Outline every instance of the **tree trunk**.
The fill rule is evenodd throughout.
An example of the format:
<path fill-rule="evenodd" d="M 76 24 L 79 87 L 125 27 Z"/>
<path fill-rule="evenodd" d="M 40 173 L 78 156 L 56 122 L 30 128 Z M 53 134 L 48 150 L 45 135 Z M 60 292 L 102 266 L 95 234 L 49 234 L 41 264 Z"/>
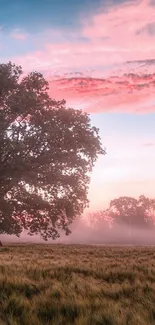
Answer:
<path fill-rule="evenodd" d="M 3 246 L 1 240 L 0 243 L 0 247 L 2 247 Z"/>

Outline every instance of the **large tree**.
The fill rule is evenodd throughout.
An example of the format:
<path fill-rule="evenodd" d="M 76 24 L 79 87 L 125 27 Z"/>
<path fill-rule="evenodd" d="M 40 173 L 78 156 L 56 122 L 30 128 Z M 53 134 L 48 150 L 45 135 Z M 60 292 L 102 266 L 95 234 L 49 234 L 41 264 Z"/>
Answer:
<path fill-rule="evenodd" d="M 16 234 L 18 237 L 25 228 L 30 235 L 39 233 L 45 239 L 51 238 L 55 239 L 59 236 L 60 230 L 64 230 L 67 235 L 70 231 L 69 226 L 75 218 L 82 214 L 83 210 L 88 204 L 87 194 L 91 170 L 97 158 L 98 154 L 105 154 L 100 142 L 99 131 L 96 127 L 91 126 L 89 115 L 81 111 L 66 107 L 66 100 L 58 101 L 50 98 L 48 91 L 48 83 L 40 73 L 34 72 L 22 78 L 22 68 L 9 62 L 8 64 L 0 64 L 0 234 Z"/>

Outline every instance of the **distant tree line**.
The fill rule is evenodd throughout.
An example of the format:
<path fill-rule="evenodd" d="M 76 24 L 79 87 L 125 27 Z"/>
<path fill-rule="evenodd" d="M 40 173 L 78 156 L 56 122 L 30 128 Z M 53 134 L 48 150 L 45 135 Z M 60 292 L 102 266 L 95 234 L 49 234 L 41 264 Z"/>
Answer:
<path fill-rule="evenodd" d="M 151 199 L 142 195 L 138 199 L 131 197 L 126 196 L 117 198 L 111 201 L 108 208 L 109 209 L 97 211 L 89 214 L 89 219 L 91 224 L 96 232 L 100 233 L 100 238 L 104 243 L 105 239 L 105 234 L 112 242 L 112 235 L 114 237 L 118 234 L 117 238 L 117 242 L 121 241 L 124 237 L 124 240 L 132 243 L 133 237 L 136 241 L 135 234 L 146 233 L 150 231 L 153 233 L 154 230 L 154 239 L 155 237 L 155 199 Z M 101 236 L 102 231 L 104 236 Z"/>

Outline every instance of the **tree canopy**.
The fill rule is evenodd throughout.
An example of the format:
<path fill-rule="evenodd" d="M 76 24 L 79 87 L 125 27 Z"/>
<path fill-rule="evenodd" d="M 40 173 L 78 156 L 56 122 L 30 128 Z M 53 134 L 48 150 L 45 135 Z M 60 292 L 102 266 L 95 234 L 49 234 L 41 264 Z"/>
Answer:
<path fill-rule="evenodd" d="M 7 64 L 0 64 L 0 234 L 16 234 L 18 237 L 25 228 L 30 235 L 39 233 L 45 240 L 49 238 L 56 238 L 60 235 L 60 230 L 64 230 L 67 235 L 70 231 L 69 226 L 75 218 L 82 214 L 83 210 L 88 204 L 87 195 L 90 177 L 90 173 L 99 154 L 106 154 L 102 148 L 99 135 L 99 131 L 96 127 L 92 127 L 89 115 L 80 110 L 76 110 L 72 108 L 67 108 L 65 100 L 57 101 L 49 97 L 48 88 L 48 83 L 41 73 L 33 72 L 22 78 L 22 68 L 10 62 Z"/>
<path fill-rule="evenodd" d="M 107 225 L 110 228 L 115 228 L 116 225 L 120 225 L 129 226 L 134 228 L 141 229 L 152 228 L 155 224 L 155 199 L 148 198 L 143 195 L 141 195 L 138 199 L 131 197 L 126 196 L 117 198 L 110 201 L 109 208 L 104 210 L 97 211 L 89 214 L 89 220 L 91 225 L 95 227 L 96 226 L 101 229 L 101 224 L 104 229 Z"/>
<path fill-rule="evenodd" d="M 122 225 L 127 225 L 130 227 L 141 229 L 144 228 L 150 228 L 154 225 L 155 219 L 154 220 L 155 214 L 155 199 L 151 199 L 146 197 L 142 194 L 138 199 L 131 197 L 120 197 L 111 201 L 110 204 L 109 208 L 107 211 L 107 215 L 112 218 L 115 223 Z"/>

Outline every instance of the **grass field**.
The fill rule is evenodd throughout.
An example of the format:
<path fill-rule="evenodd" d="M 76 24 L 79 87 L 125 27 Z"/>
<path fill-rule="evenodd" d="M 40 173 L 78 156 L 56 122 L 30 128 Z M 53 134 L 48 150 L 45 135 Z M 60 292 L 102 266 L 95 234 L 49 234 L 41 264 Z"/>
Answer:
<path fill-rule="evenodd" d="M 143 247 L 107 247 L 76 245 L 24 245 L 22 246 L 7 246 L 0 249 L 0 325 L 42 325 L 47 324 L 58 325 L 68 325 L 72 324 L 79 325 L 146 325 L 155 324 L 155 247 Z"/>

